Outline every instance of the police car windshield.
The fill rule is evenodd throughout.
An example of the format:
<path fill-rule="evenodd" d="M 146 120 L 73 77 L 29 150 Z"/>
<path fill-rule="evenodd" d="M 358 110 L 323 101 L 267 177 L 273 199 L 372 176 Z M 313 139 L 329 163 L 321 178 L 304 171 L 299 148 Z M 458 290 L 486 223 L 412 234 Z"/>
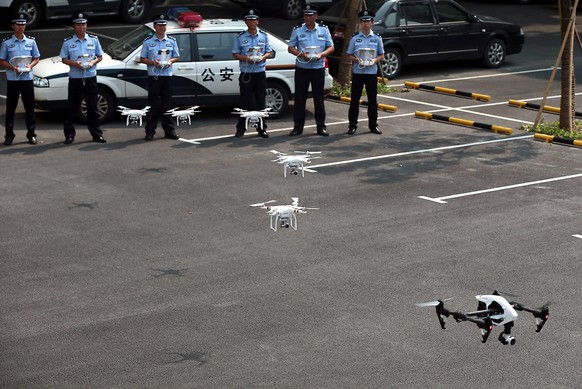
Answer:
<path fill-rule="evenodd" d="M 142 25 L 113 43 L 106 49 L 106 53 L 112 57 L 113 59 L 122 60 L 124 59 L 138 48 L 143 42 L 147 37 L 151 36 L 154 32 L 152 29 L 144 25 Z"/>

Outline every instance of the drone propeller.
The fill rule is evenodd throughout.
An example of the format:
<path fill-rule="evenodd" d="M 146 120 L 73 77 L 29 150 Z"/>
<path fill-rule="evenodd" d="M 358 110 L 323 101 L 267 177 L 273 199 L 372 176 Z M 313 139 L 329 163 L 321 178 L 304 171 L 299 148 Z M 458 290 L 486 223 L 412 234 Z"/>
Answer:
<path fill-rule="evenodd" d="M 256 207 L 263 207 L 267 205 L 265 204 L 276 202 L 276 200 L 271 200 L 264 202 L 260 203 L 252 204 L 249 206 Z"/>
<path fill-rule="evenodd" d="M 520 297 L 516 295 L 509 292 L 504 291 L 496 289 L 494 289 L 492 294 L 494 295 L 498 295 L 514 298 Z"/>
<path fill-rule="evenodd" d="M 321 151 L 294 151 L 295 153 L 302 154 L 310 155 L 313 154 L 321 154 Z"/>
<path fill-rule="evenodd" d="M 414 304 L 419 307 L 434 307 L 440 304 L 445 302 L 453 299 L 453 297 L 448 297 L 448 298 L 437 300 L 424 302 Z"/>

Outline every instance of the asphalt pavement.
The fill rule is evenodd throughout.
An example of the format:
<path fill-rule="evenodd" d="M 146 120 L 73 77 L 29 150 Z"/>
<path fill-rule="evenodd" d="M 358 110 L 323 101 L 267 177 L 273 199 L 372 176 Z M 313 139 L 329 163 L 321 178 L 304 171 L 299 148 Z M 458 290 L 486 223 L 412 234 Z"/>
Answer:
<path fill-rule="evenodd" d="M 354 136 L 347 135 L 347 104 L 326 101 L 329 137 L 316 136 L 311 101 L 304 135 L 291 138 L 292 119 L 290 113 L 269 120 L 269 140 L 250 132 L 241 139 L 234 138 L 236 119 L 227 109 L 206 109 L 176 130 L 184 140 L 143 142 L 144 130 L 118 118 L 103 126 L 108 144 L 94 144 L 86 128 L 78 125 L 75 143 L 63 146 L 62 121 L 57 115 L 39 111 L 39 145 L 28 145 L 21 129 L 12 147 L 0 147 L 0 388 L 327 388 L 576 388 L 582 383 L 580 348 L 582 226 L 579 219 L 582 149 L 538 141 L 520 127 L 533 122 L 537 112 L 508 105 L 509 98 L 539 103 L 547 87 L 556 52 L 554 16 L 525 26 L 530 32 L 524 53 L 513 57 L 502 69 L 488 70 L 464 63 L 410 69 L 391 84 L 399 91 L 381 96 L 379 102 L 397 106 L 397 112 L 380 112 L 381 136 L 367 132 L 365 109 L 360 112 L 360 128 Z M 476 296 L 496 289 L 514 294 L 511 299 L 535 308 L 550 302 L 550 320 L 538 334 L 532 316 L 521 311 L 513 329 L 517 344 L 507 347 L 498 342 L 499 326 L 484 345 L 477 325 L 449 320 L 443 331 L 432 308 L 417 308 L 414 303 L 453 296 L 447 307 L 468 312 L 477 308 Z M 298 229 L 270 230 L 268 213 L 248 205 L 271 200 L 287 205 L 296 196 L 302 206 L 318 208 L 298 215 Z M 321 151 L 322 155 L 309 166 L 318 172 L 286 178 L 270 152 Z M 418 117 L 417 110 L 512 128 L 511 135 Z M 488 102 L 446 94 L 403 88 L 406 80 L 490 95 Z M 551 84 L 547 105 L 559 105 L 559 84 Z M 536 15 L 547 11 L 546 5 L 535 3 Z M 547 55 L 530 60 L 541 46 Z M 555 114 L 543 113 L 544 121 L 558 120 Z"/>

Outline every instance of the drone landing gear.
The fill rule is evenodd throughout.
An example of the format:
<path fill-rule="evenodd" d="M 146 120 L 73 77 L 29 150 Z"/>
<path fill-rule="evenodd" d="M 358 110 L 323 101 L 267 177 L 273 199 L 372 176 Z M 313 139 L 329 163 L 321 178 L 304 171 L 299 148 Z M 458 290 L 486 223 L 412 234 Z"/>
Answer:
<path fill-rule="evenodd" d="M 280 217 L 279 215 L 270 217 L 270 227 L 273 231 L 277 231 L 278 226 L 282 228 L 287 228 L 291 227 L 292 229 L 297 230 L 297 219 L 295 215 L 296 214 L 292 214 L 288 217 Z"/>
<path fill-rule="evenodd" d="M 507 345 L 515 345 L 516 341 L 515 337 L 511 334 L 511 329 L 513 326 L 513 322 L 511 322 L 504 325 L 504 329 L 502 333 L 500 334 L 498 339 L 502 344 Z"/>
<path fill-rule="evenodd" d="M 303 163 L 296 163 L 290 164 L 292 163 L 285 163 L 284 168 L 284 177 L 287 177 L 287 169 L 289 169 L 289 173 L 292 175 L 298 175 L 298 171 L 300 170 L 303 178 L 305 176 L 304 172 Z"/>

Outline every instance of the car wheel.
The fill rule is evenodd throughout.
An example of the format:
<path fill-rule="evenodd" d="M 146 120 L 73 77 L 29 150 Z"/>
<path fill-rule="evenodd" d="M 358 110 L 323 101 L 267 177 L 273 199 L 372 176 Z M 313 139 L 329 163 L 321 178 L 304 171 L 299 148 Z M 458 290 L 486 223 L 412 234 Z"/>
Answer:
<path fill-rule="evenodd" d="M 143 22 L 147 16 L 149 12 L 150 8 L 150 4 L 148 0 L 122 0 L 120 7 L 120 14 L 122 18 L 125 22 L 135 24 Z"/>
<path fill-rule="evenodd" d="M 101 123 L 106 122 L 111 119 L 115 111 L 115 106 L 114 99 L 109 91 L 99 88 L 98 92 L 97 101 L 97 106 L 99 118 Z M 77 116 L 81 122 L 86 123 L 87 121 L 87 112 L 86 103 L 83 98 L 79 112 Z"/>
<path fill-rule="evenodd" d="M 281 13 L 284 18 L 289 19 L 298 19 L 302 14 L 303 9 L 304 5 L 304 0 L 285 0 L 281 9 Z"/>
<path fill-rule="evenodd" d="M 280 113 L 284 113 L 288 108 L 289 98 L 289 94 L 285 88 L 281 84 L 277 82 L 268 82 L 266 92 L 266 99 L 265 104 L 266 108 L 271 108 L 273 112 Z"/>
<path fill-rule="evenodd" d="M 41 5 L 38 0 L 15 0 L 12 4 L 10 9 L 12 15 L 14 15 L 22 13 L 26 15 L 28 20 L 27 27 L 29 29 L 33 29 L 37 27 L 40 23 L 42 19 L 43 15 L 43 10 Z"/>
<path fill-rule="evenodd" d="M 400 73 L 402 68 L 402 57 L 400 52 L 396 48 L 390 47 L 386 47 L 384 57 L 380 64 L 380 69 L 388 79 L 392 79 L 397 77 Z"/>
<path fill-rule="evenodd" d="M 496 68 L 502 65 L 505 60 L 506 54 L 506 47 L 503 41 L 497 38 L 493 38 L 487 43 L 484 54 L 483 61 L 486 67 L 492 68 Z"/>

